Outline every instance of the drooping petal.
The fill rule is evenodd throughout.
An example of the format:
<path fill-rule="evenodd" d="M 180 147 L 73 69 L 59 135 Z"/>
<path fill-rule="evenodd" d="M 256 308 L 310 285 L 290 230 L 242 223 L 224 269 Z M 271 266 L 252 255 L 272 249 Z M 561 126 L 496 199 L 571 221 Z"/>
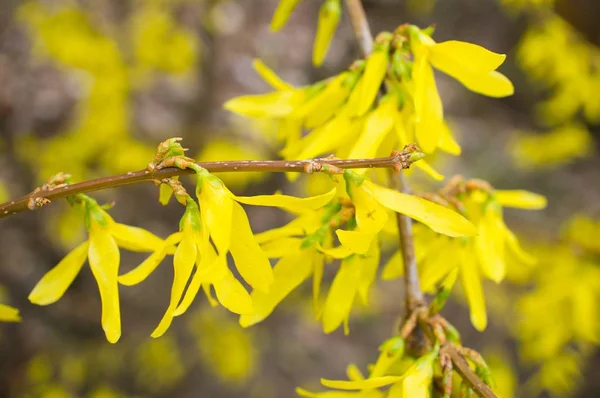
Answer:
<path fill-rule="evenodd" d="M 246 95 L 233 98 L 227 101 L 223 106 L 226 110 L 251 118 L 279 118 L 287 116 L 293 112 L 299 101 L 304 95 L 298 90 L 293 91 L 277 91 L 265 94 L 251 95 Z"/>
<path fill-rule="evenodd" d="M 454 211 L 422 198 L 411 195 L 405 194 L 386 188 L 374 184 L 366 180 L 363 184 L 371 193 L 376 200 L 384 206 L 395 211 L 409 216 L 426 225 L 436 232 L 453 237 L 462 236 L 470 236 L 474 235 L 478 232 L 472 223 Z"/>
<path fill-rule="evenodd" d="M 387 72 L 389 59 L 389 46 L 383 46 L 382 48 L 371 53 L 367 59 L 364 74 L 363 74 L 361 86 L 356 88 L 361 88 L 360 98 L 357 113 L 358 116 L 362 116 L 369 110 L 375 99 Z"/>
<path fill-rule="evenodd" d="M 337 192 L 335 188 L 327 192 L 317 196 L 302 198 L 286 195 L 279 194 L 269 195 L 260 195 L 248 197 L 240 196 L 235 196 L 235 200 L 248 205 L 278 207 L 293 212 L 300 212 L 308 210 L 316 210 L 328 204 Z"/>
<path fill-rule="evenodd" d="M 240 326 L 247 327 L 259 323 L 271 314 L 276 306 L 282 301 L 295 289 L 310 276 L 313 266 L 314 249 L 305 249 L 294 255 L 289 255 L 282 258 L 278 261 L 273 270 L 274 276 L 274 282 L 272 287 L 267 294 L 257 290 L 253 291 L 251 295 L 253 306 L 253 312 L 240 316 Z"/>
<path fill-rule="evenodd" d="M 420 149 L 425 153 L 432 153 L 438 145 L 442 133 L 444 116 L 442 103 L 437 88 L 433 71 L 426 57 L 417 57 L 413 66 L 414 92 L 415 120 L 415 135 Z"/>
<path fill-rule="evenodd" d="M 505 60 L 505 55 L 494 53 L 482 47 L 469 43 L 454 41 L 450 41 L 429 47 L 429 58 L 434 67 L 458 80 L 470 90 L 485 95 L 493 97 L 502 97 L 514 94 L 514 88 L 509 79 L 495 70 Z M 472 58 L 465 58 L 468 53 Z"/>
<path fill-rule="evenodd" d="M 390 385 L 402 380 L 404 376 L 384 376 L 380 377 L 369 378 L 364 380 L 353 381 L 321 379 L 321 384 L 326 387 L 333 388 L 341 390 L 364 390 L 378 388 Z"/>
<path fill-rule="evenodd" d="M 336 230 L 336 234 L 341 244 L 342 244 L 346 251 L 350 251 L 352 253 L 362 254 L 366 254 L 370 247 L 372 242 L 376 235 L 374 232 L 348 231 L 339 229 Z"/>
<path fill-rule="evenodd" d="M 325 248 L 317 244 L 317 249 L 328 257 L 335 259 L 342 259 L 348 257 L 354 253 L 348 247 L 344 246 L 339 246 L 331 248 Z M 344 232 L 349 232 L 347 231 L 341 231 Z M 340 231 L 342 230 L 337 230 Z"/>
<path fill-rule="evenodd" d="M 159 324 L 153 332 L 151 336 L 155 338 L 163 335 L 169 327 L 172 322 L 175 311 L 179 304 L 191 275 L 195 263 L 197 258 L 197 249 L 196 242 L 197 236 L 193 232 L 184 230 L 182 239 L 178 246 L 173 258 L 174 274 L 169 306 Z"/>
<path fill-rule="evenodd" d="M 270 29 L 273 31 L 277 31 L 281 29 L 286 23 L 292 13 L 298 4 L 300 0 L 280 0 L 278 4 L 270 24 Z"/>
<path fill-rule="evenodd" d="M 244 279 L 250 286 L 263 292 L 268 292 L 273 282 L 273 272 L 267 255 L 262 251 L 253 234 L 246 214 L 242 207 L 238 203 L 234 203 L 233 207 L 232 240 L 231 241 L 230 250 L 235 262 L 236 267 Z"/>
<path fill-rule="evenodd" d="M 429 293 L 434 293 L 436 284 L 457 265 L 457 260 L 455 256 L 450 255 L 455 247 L 454 242 L 448 239 L 442 239 L 440 238 L 433 242 L 423 260 L 421 261 L 419 269 L 419 278 L 421 282 L 422 291 Z"/>
<path fill-rule="evenodd" d="M 423 160 L 419 160 L 418 162 L 414 163 L 414 166 L 424 172 L 433 179 L 437 181 L 441 181 L 444 180 L 444 176 L 438 172 L 428 163 Z"/>
<path fill-rule="evenodd" d="M 475 238 L 475 249 L 484 275 L 498 283 L 503 280 L 506 272 L 505 257 L 505 229 L 501 219 L 501 215 L 497 214 L 496 210 L 488 206 L 478 225 L 478 234 Z"/>
<path fill-rule="evenodd" d="M 471 322 L 477 330 L 482 331 L 487 327 L 487 317 L 485 305 L 485 298 L 483 292 L 481 281 L 481 277 L 475 257 L 465 249 L 461 249 L 458 254 L 461 280 L 461 283 L 469 304 Z"/>
<path fill-rule="evenodd" d="M 252 63 L 252 66 L 265 82 L 270 85 L 274 89 L 280 91 L 290 90 L 294 90 L 294 87 L 284 81 L 270 68 L 259 58 L 255 58 Z"/>
<path fill-rule="evenodd" d="M 370 289 L 376 279 L 378 269 L 380 260 L 380 251 L 378 239 L 376 238 L 372 241 L 371 246 L 366 254 L 362 259 L 362 268 L 358 294 L 364 304 L 367 305 L 369 300 L 369 295 Z"/>
<path fill-rule="evenodd" d="M 438 148 L 443 151 L 452 155 L 457 156 L 461 154 L 461 147 L 455 139 L 449 127 L 446 123 L 442 123 L 442 127 L 441 132 L 440 139 L 438 143 Z M 416 164 L 421 163 L 417 162 Z"/>
<path fill-rule="evenodd" d="M 515 258 L 516 259 L 521 262 L 528 265 L 532 265 L 536 264 L 537 260 L 535 257 L 523 250 L 517 238 L 513 232 L 504 225 L 504 229 L 505 237 L 506 247 Z"/>
<path fill-rule="evenodd" d="M 287 237 L 283 237 L 278 239 L 272 240 L 261 245 L 262 251 L 270 258 L 279 258 L 295 253 L 299 251 L 303 241 L 303 239 L 297 238 Z"/>
<path fill-rule="evenodd" d="M 78 246 L 69 253 L 52 269 L 46 273 L 36 285 L 28 297 L 31 302 L 38 305 L 46 305 L 51 304 L 60 299 L 71 284 L 81 269 L 87 257 L 89 245 L 87 241 Z"/>
<path fill-rule="evenodd" d="M 306 159 L 310 159 L 329 152 L 333 152 L 341 147 L 345 143 L 354 138 L 353 132 L 358 130 L 351 129 L 351 122 L 346 113 L 342 113 L 335 117 L 322 126 L 313 130 L 306 136 L 297 142 L 294 146 L 282 153 L 287 158 Z M 339 133 L 344 131 L 344 135 Z"/>
<path fill-rule="evenodd" d="M 231 238 L 232 217 L 233 207 L 235 203 L 229 192 L 218 178 L 210 176 L 204 179 L 199 197 L 200 203 L 200 208 L 204 225 L 204 230 L 208 231 L 214 242 L 220 255 L 225 255 L 229 249 Z"/>
<path fill-rule="evenodd" d="M 110 225 L 109 229 L 111 234 L 117 243 L 119 247 L 132 251 L 151 252 L 164 244 L 164 240 L 152 233 L 142 228 L 127 225 L 119 223 L 115 223 Z"/>
<path fill-rule="evenodd" d="M 19 310 L 10 306 L 4 304 L 0 304 L 0 322 L 17 322 L 21 321 L 21 318 L 19 314 Z"/>
<path fill-rule="evenodd" d="M 183 235 L 180 231 L 171 235 L 164 241 L 162 245 L 156 248 L 156 251 L 147 258 L 137 267 L 122 275 L 118 279 L 119 283 L 128 286 L 135 285 L 145 280 L 158 266 L 163 260 L 168 253 L 168 249 L 173 245 L 177 244 L 181 239 Z"/>
<path fill-rule="evenodd" d="M 98 286 L 101 298 L 102 308 L 102 324 L 107 340 L 112 343 L 116 343 L 120 339 L 121 331 L 120 308 L 118 286 L 118 275 L 120 259 L 120 253 L 117 245 L 114 239 L 110 234 L 108 229 L 98 226 L 93 221 L 90 230 L 90 234 L 88 250 L 88 261 L 93 274 Z"/>
<path fill-rule="evenodd" d="M 338 75 L 328 82 L 323 90 L 295 110 L 292 116 L 296 118 L 300 118 L 304 120 L 304 125 L 308 130 L 322 125 L 334 116 L 334 115 L 346 100 L 350 92 L 351 87 L 349 84 L 345 84 L 347 80 L 351 75 L 349 71 Z"/>
<path fill-rule="evenodd" d="M 323 328 L 325 333 L 330 333 L 336 329 L 349 317 L 352 306 L 360 284 L 362 266 L 360 258 L 355 256 L 343 260 L 330 288 L 324 305 L 322 314 Z"/>
<path fill-rule="evenodd" d="M 536 210 L 545 208 L 547 204 L 547 200 L 544 196 L 523 190 L 496 190 L 494 194 L 495 200 L 504 207 L 510 207 Z"/>
<path fill-rule="evenodd" d="M 379 105 L 375 110 L 368 114 L 361 134 L 348 155 L 348 158 L 370 158 L 375 157 L 379 148 L 384 140 L 395 124 L 396 119 L 399 117 L 396 95 L 390 95 L 383 98 Z"/>
<path fill-rule="evenodd" d="M 220 304 L 231 312 L 242 315 L 251 313 L 253 309 L 253 305 L 251 297 L 239 281 L 235 278 L 231 272 L 227 269 L 222 279 L 214 282 L 213 286 L 214 286 L 217 298 Z"/>

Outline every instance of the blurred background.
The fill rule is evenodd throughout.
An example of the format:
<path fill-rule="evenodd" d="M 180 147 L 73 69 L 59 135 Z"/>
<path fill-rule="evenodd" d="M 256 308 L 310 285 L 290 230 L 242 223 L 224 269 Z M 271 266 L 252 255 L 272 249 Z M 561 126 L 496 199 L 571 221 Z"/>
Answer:
<path fill-rule="evenodd" d="M 277 159 L 280 148 L 274 124 L 241 118 L 221 109 L 223 102 L 237 95 L 265 92 L 269 89 L 251 67 L 256 56 L 294 85 L 306 85 L 341 71 L 359 55 L 345 11 L 323 67 L 315 69 L 310 60 L 320 1 L 303 0 L 282 31 L 273 34 L 268 28 L 277 0 L 33 0 L 3 0 L 0 4 L 0 202 L 26 194 L 60 170 L 80 180 L 141 169 L 151 160 L 158 142 L 178 135 L 198 160 Z M 550 206 L 542 212 L 506 211 L 506 222 L 542 260 L 535 269 L 512 269 L 505 284 L 485 284 L 491 323 L 483 334 L 473 330 L 461 295 L 446 308 L 445 315 L 461 331 L 464 343 L 479 350 L 489 361 L 502 396 L 598 397 L 600 365 L 598 350 L 600 222 L 600 159 L 598 155 L 600 132 L 600 2 L 592 0 L 364 0 L 373 34 L 409 22 L 423 27 L 436 24 L 436 41 L 454 39 L 473 42 L 509 57 L 500 70 L 515 83 L 516 95 L 502 100 L 480 97 L 444 75 L 437 78 L 448 119 L 464 151 L 460 159 L 441 155 L 432 163 L 448 177 L 455 173 L 487 180 L 499 189 L 526 189 L 548 196 Z M 55 203 L 40 211 L 20 214 L 0 221 L 0 302 L 20 308 L 22 323 L 0 323 L 0 397 L 290 397 L 297 385 L 315 389 L 320 377 L 342 378 L 347 364 L 355 361 L 362 369 L 376 358 L 378 345 L 390 336 L 403 310 L 401 281 L 378 281 L 371 307 L 353 312 L 349 337 L 338 331 L 326 336 L 312 316 L 309 287 L 294 293 L 264 322 L 247 330 L 240 328 L 234 315 L 199 298 L 187 315 L 177 319 L 166 335 L 158 340 L 148 337 L 167 308 L 172 270 L 168 260 L 141 285 L 121 290 L 123 337 L 115 346 L 106 342 L 99 324 L 100 305 L 95 282 L 86 267 L 60 302 L 44 308 L 31 305 L 26 298 L 38 279 L 86 236 L 82 224 L 65 203 Z M 117 201 L 111 213 L 120 222 L 146 228 L 163 237 L 175 231 L 182 210 L 175 203 L 163 208 L 158 202 L 158 190 L 149 183 L 93 194 L 101 202 Z M 235 194 L 271 193 L 279 189 L 296 194 L 308 194 L 317 183 L 303 176 L 293 185 L 283 175 L 222 175 Z M 262 231 L 290 220 L 284 213 L 255 207 L 247 209 L 254 231 Z M 122 253 L 124 271 L 139 263 L 145 256 Z M 441 184 L 417 179 L 414 186 L 437 190 Z"/>

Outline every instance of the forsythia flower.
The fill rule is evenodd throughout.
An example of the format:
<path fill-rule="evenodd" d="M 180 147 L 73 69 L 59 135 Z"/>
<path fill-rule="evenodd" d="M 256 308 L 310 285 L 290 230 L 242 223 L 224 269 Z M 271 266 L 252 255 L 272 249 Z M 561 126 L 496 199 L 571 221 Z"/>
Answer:
<path fill-rule="evenodd" d="M 17 322 L 21 321 L 21 318 L 19 314 L 19 310 L 10 306 L 4 304 L 0 304 L 0 321 L 3 322 Z"/>
<path fill-rule="evenodd" d="M 421 284 L 424 291 L 433 292 L 436 284 L 449 273 L 458 267 L 462 286 L 469 304 L 472 324 L 478 330 L 486 329 L 487 317 L 481 278 L 486 277 L 498 283 L 505 278 L 508 262 L 518 262 L 522 264 L 531 264 L 536 262 L 532 256 L 523 251 L 515 235 L 505 224 L 502 218 L 502 207 L 512 207 L 524 209 L 540 209 L 545 207 L 546 201 L 544 197 L 525 191 L 516 190 L 512 191 L 497 190 L 490 194 L 479 191 L 472 192 L 465 198 L 461 199 L 461 203 L 465 206 L 467 218 L 476 225 L 477 232 L 476 236 L 454 239 L 450 239 L 444 236 L 435 237 L 433 233 L 424 229 L 418 229 L 416 233 L 416 253 Z M 398 252 L 386 265 L 383 274 L 383 279 L 390 279 L 402 275 L 402 262 Z"/>
<path fill-rule="evenodd" d="M 85 222 L 89 236 L 88 240 L 75 248 L 39 281 L 29 295 L 29 299 L 33 304 L 44 305 L 52 304 L 60 299 L 78 274 L 87 258 L 91 269 L 98 285 L 102 304 L 102 326 L 109 342 L 114 343 L 119 340 L 121 333 L 120 308 L 117 277 L 120 263 L 120 256 L 119 247 L 134 251 L 153 251 L 156 246 L 163 246 L 163 240 L 151 233 L 141 228 L 129 226 L 115 222 L 106 211 L 101 208 L 95 200 L 82 195 L 82 202 L 85 212 Z"/>
<path fill-rule="evenodd" d="M 493 97 L 505 97 L 513 94 L 514 90 L 512 83 L 503 75 L 496 71 L 506 58 L 505 54 L 497 54 L 475 44 L 457 41 L 450 41 L 437 43 L 430 37 L 415 27 L 410 27 L 411 47 L 414 57 L 414 62 L 412 75 L 414 83 L 413 93 L 415 112 L 415 134 L 420 147 L 425 153 L 433 152 L 438 145 L 441 134 L 443 119 L 443 107 L 437 89 L 433 72 L 432 66 L 461 82 L 465 87 L 474 92 Z"/>

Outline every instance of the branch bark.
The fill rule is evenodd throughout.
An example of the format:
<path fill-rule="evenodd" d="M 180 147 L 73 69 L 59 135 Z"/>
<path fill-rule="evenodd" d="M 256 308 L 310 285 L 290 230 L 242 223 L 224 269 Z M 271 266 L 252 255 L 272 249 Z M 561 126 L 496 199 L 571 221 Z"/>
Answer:
<path fill-rule="evenodd" d="M 447 353 L 450 357 L 454 365 L 454 369 L 458 372 L 462 379 L 467 382 L 473 391 L 481 397 L 486 398 L 497 398 L 488 385 L 485 384 L 472 370 L 467 362 L 454 346 L 451 344 L 446 344 L 441 349 L 441 351 Z"/>
<path fill-rule="evenodd" d="M 342 169 L 377 168 L 389 168 L 397 171 L 408 168 L 413 161 L 410 155 L 414 153 L 413 147 L 408 146 L 402 152 L 394 151 L 391 156 L 382 158 L 360 159 L 335 159 L 325 158 L 319 159 L 287 161 L 283 160 L 270 160 L 260 161 L 254 160 L 232 161 L 199 162 L 195 163 L 211 172 L 286 172 L 311 173 L 322 171 L 325 164 Z M 194 174 L 193 170 L 169 167 L 152 171 L 146 169 L 119 175 L 105 177 L 59 187 L 47 190 L 39 189 L 18 199 L 0 205 L 0 218 L 36 208 L 32 203 L 45 203 L 77 194 L 95 191 L 143 182 L 150 182 L 179 175 Z"/>

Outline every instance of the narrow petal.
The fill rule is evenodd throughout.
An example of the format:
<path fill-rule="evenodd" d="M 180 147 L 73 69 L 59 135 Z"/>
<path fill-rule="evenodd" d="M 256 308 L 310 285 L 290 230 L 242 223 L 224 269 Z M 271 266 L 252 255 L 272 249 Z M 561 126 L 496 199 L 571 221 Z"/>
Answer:
<path fill-rule="evenodd" d="M 344 103 L 350 92 L 351 86 L 344 83 L 350 75 L 350 71 L 345 73 L 341 73 L 327 83 L 326 87 L 311 99 L 295 110 L 292 116 L 304 120 L 304 126 L 308 129 L 312 129 L 320 126 L 332 118 L 339 109 Z"/>
<path fill-rule="evenodd" d="M 174 316 L 174 313 L 184 293 L 187 284 L 190 278 L 197 256 L 196 237 L 194 233 L 185 231 L 183 237 L 177 248 L 173 259 L 174 275 L 169 305 L 164 315 L 159 324 L 153 332 L 151 336 L 155 338 L 163 335 L 167 330 L 171 324 Z"/>
<path fill-rule="evenodd" d="M 376 109 L 367 115 L 362 133 L 354 145 L 347 158 L 370 158 L 375 157 L 379 148 L 384 140 L 395 124 L 396 119 L 399 117 L 397 106 L 397 96 L 393 95 L 383 100 Z"/>
<path fill-rule="evenodd" d="M 483 332 L 487 325 L 487 317 L 485 305 L 485 300 L 482 287 L 479 270 L 474 256 L 463 248 L 459 253 L 461 283 L 469 304 L 471 322 L 476 329 Z"/>
<path fill-rule="evenodd" d="M 362 268 L 360 282 L 358 292 L 359 296 L 364 304 L 367 305 L 369 300 L 369 293 L 372 285 L 375 282 L 380 261 L 380 249 L 378 240 L 377 238 L 372 241 L 371 246 L 366 254 L 362 259 Z"/>
<path fill-rule="evenodd" d="M 238 314 L 248 314 L 253 312 L 253 305 L 251 297 L 242 285 L 233 275 L 228 269 L 221 280 L 213 282 L 217 298 L 220 304 L 232 312 Z"/>
<path fill-rule="evenodd" d="M 525 264 L 529 265 L 533 265 L 537 263 L 537 259 L 535 257 L 523 250 L 517 238 L 513 232 L 504 225 L 505 241 L 508 249 L 512 255 L 514 255 L 515 259 Z"/>
<path fill-rule="evenodd" d="M 158 266 L 163 260 L 168 253 L 168 248 L 178 243 L 183 236 L 181 232 L 176 233 L 171 235 L 166 239 L 162 245 L 139 265 L 123 275 L 119 276 L 118 280 L 122 285 L 131 286 L 140 283 L 146 279 Z"/>
<path fill-rule="evenodd" d="M 365 190 L 365 182 L 358 187 L 350 185 L 351 199 L 355 206 L 355 215 L 358 228 L 360 232 L 376 234 L 380 232 L 383 228 L 388 219 L 388 215 L 385 208 L 382 205 L 371 193 Z"/>
<path fill-rule="evenodd" d="M 295 213 L 310 210 L 315 210 L 320 208 L 329 203 L 336 193 L 336 189 L 334 188 L 328 192 L 317 196 L 302 198 L 291 196 L 278 194 L 272 195 L 262 195 L 247 197 L 239 196 L 235 196 L 235 200 L 245 204 L 257 206 L 265 206 L 278 207 Z"/>
<path fill-rule="evenodd" d="M 375 99 L 387 72 L 389 59 L 388 46 L 370 54 L 367 59 L 364 74 L 362 78 L 360 99 L 357 111 L 357 115 L 360 116 L 364 115 L 369 110 Z"/>
<path fill-rule="evenodd" d="M 38 305 L 46 305 L 51 304 L 60 299 L 71 284 L 81 269 L 87 257 L 89 245 L 87 241 L 78 246 L 69 253 L 52 269 L 46 273 L 36 285 L 28 297 L 31 302 Z"/>
<path fill-rule="evenodd" d="M 402 255 L 400 251 L 396 251 L 384 265 L 381 277 L 384 280 L 391 280 L 399 277 L 404 274 L 404 268 Z"/>
<path fill-rule="evenodd" d="M 323 309 L 322 320 L 325 333 L 330 333 L 339 327 L 349 316 L 360 282 L 362 268 L 361 259 L 356 257 L 352 257 L 347 259 L 343 260 L 329 290 Z"/>
<path fill-rule="evenodd" d="M 414 167 L 418 168 L 424 172 L 433 179 L 437 181 L 441 181 L 444 180 L 444 176 L 438 172 L 428 163 L 423 160 L 419 160 L 418 162 L 414 163 Z"/>
<path fill-rule="evenodd" d="M 333 388 L 341 390 L 364 390 L 378 388 L 390 385 L 398 382 L 402 380 L 404 376 L 384 376 L 380 377 L 369 378 L 364 380 L 353 381 L 321 379 L 321 384 L 326 387 Z"/>
<path fill-rule="evenodd" d="M 419 271 L 419 277 L 423 291 L 429 293 L 434 293 L 436 285 L 445 276 L 457 265 L 456 261 L 456 257 L 451 255 L 456 247 L 453 241 L 446 238 L 442 239 L 440 238 L 433 242 L 426 255 L 420 264 Z"/>
<path fill-rule="evenodd" d="M 299 0 L 281 0 L 278 4 L 272 19 L 271 22 L 270 27 L 272 31 L 277 31 L 281 29 L 286 23 L 299 2 Z"/>
<path fill-rule="evenodd" d="M 414 91 L 415 121 L 415 135 L 420 148 L 425 153 L 432 153 L 438 145 L 442 133 L 444 116 L 442 103 L 437 88 L 434 76 L 433 70 L 425 57 L 418 57 L 415 62 L 413 69 L 413 77 L 415 84 Z"/>
<path fill-rule="evenodd" d="M 259 58 L 255 58 L 252 63 L 252 66 L 265 82 L 270 85 L 274 89 L 280 91 L 290 90 L 294 90 L 294 87 L 284 81 L 270 68 Z"/>
<path fill-rule="evenodd" d="M 261 249 L 259 245 L 256 241 L 250 227 L 248 219 L 244 210 L 238 203 L 233 203 L 233 212 L 232 237 L 230 250 L 235 262 L 236 267 L 246 282 L 255 289 L 265 292 L 268 292 L 273 281 L 273 272 L 268 257 Z"/>
<path fill-rule="evenodd" d="M 19 314 L 19 310 L 10 306 L 4 304 L 0 304 L 0 322 L 20 322 L 21 318 Z"/>
<path fill-rule="evenodd" d="M 204 230 L 209 231 L 211 236 L 220 255 L 226 254 L 229 249 L 231 238 L 232 215 L 234 203 L 235 203 L 229 192 L 218 178 L 211 176 L 204 181 L 201 192 L 199 196 L 200 204 L 200 208 L 204 225 Z"/>
<path fill-rule="evenodd" d="M 462 236 L 470 236 L 474 235 L 478 232 L 472 223 L 454 211 L 422 198 L 411 195 L 405 194 L 386 188 L 374 184 L 369 181 L 366 181 L 362 184 L 369 189 L 375 199 L 384 206 L 390 209 L 408 216 L 426 225 L 436 232 L 453 237 Z"/>
<path fill-rule="evenodd" d="M 260 246 L 262 250 L 269 258 L 279 258 L 295 253 L 299 251 L 303 241 L 303 239 L 297 238 L 291 238 L 286 237 L 272 240 Z"/>
<path fill-rule="evenodd" d="M 489 72 L 498 68 L 506 60 L 506 55 L 492 52 L 481 46 L 471 43 L 459 41 L 446 41 L 434 45 L 429 48 L 431 63 L 437 68 L 452 76 L 451 71 L 468 68 L 473 71 L 482 72 Z"/>
<path fill-rule="evenodd" d="M 320 245 L 317 244 L 317 249 L 322 253 L 334 259 L 342 259 L 348 257 L 354 253 L 347 247 L 343 246 L 339 246 L 331 248 L 324 248 Z M 347 231 L 341 231 L 344 232 L 349 232 Z"/>
<path fill-rule="evenodd" d="M 254 95 L 246 95 L 233 98 L 227 101 L 223 106 L 226 110 L 251 118 L 279 118 L 287 116 L 292 113 L 297 105 L 299 99 L 303 96 L 300 92 L 294 91 L 278 91 L 269 93 Z"/>
<path fill-rule="evenodd" d="M 446 123 L 442 123 L 442 127 L 441 132 L 440 139 L 438 143 L 438 148 L 443 151 L 452 155 L 457 156 L 461 154 L 461 147 L 455 139 L 450 128 Z M 417 162 L 417 164 L 421 162 Z"/>
<path fill-rule="evenodd" d="M 282 153 L 288 159 L 292 158 L 299 159 L 310 159 L 327 153 L 334 152 L 344 145 L 348 140 L 352 140 L 355 135 L 351 133 L 357 130 L 351 129 L 351 121 L 345 112 L 332 119 L 322 126 L 315 129 L 296 143 L 294 147 Z M 344 135 L 339 133 L 344 131 Z"/>
<path fill-rule="evenodd" d="M 313 65 L 320 66 L 323 62 L 337 27 L 339 23 L 342 11 L 341 8 L 341 3 L 338 1 L 333 1 L 329 0 L 324 2 L 321 7 L 319 13 L 317 32 L 314 42 L 313 53 Z"/>
<path fill-rule="evenodd" d="M 544 196 L 523 190 L 495 190 L 494 197 L 497 202 L 504 207 L 510 207 L 536 210 L 545 208 L 547 204 L 547 200 Z"/>
<path fill-rule="evenodd" d="M 313 249 L 300 250 L 297 254 L 284 257 L 279 260 L 273 269 L 274 277 L 274 282 L 272 287 L 267 294 L 257 290 L 253 291 L 251 295 L 253 307 L 252 312 L 241 316 L 239 321 L 241 326 L 246 327 L 259 323 L 270 315 L 278 304 L 282 301 L 295 289 L 310 276 L 312 269 Z"/>
<path fill-rule="evenodd" d="M 98 286 L 101 298 L 102 306 L 102 326 L 105 332 L 107 340 L 112 343 L 116 343 L 119 339 L 121 334 L 120 308 L 118 286 L 118 275 L 120 259 L 120 255 L 118 247 L 113 237 L 110 235 L 109 230 L 98 226 L 93 223 L 90 229 L 90 235 L 88 251 L 88 258 L 89 264 Z"/>
<path fill-rule="evenodd" d="M 484 275 L 498 283 L 503 280 L 506 272 L 505 257 L 505 229 L 500 215 L 493 209 L 489 207 L 481 219 L 478 226 L 478 234 L 475 238 L 475 249 Z"/>
<path fill-rule="evenodd" d="M 359 254 L 366 254 L 370 247 L 372 242 L 376 235 L 376 234 L 371 232 L 349 231 L 339 229 L 336 230 L 336 234 L 341 244 L 342 244 L 346 251 Z"/>
<path fill-rule="evenodd" d="M 278 239 L 286 237 L 303 237 L 313 232 L 321 226 L 320 220 L 321 216 L 318 212 L 308 212 L 301 215 L 282 227 L 272 229 L 255 235 L 255 239 L 261 244 Z"/>
<path fill-rule="evenodd" d="M 119 247 L 136 252 L 150 252 L 155 250 L 164 244 L 164 240 L 153 234 L 153 233 L 142 228 L 129 226 L 124 224 L 114 223 L 109 228 L 111 234 L 119 246 Z"/>

